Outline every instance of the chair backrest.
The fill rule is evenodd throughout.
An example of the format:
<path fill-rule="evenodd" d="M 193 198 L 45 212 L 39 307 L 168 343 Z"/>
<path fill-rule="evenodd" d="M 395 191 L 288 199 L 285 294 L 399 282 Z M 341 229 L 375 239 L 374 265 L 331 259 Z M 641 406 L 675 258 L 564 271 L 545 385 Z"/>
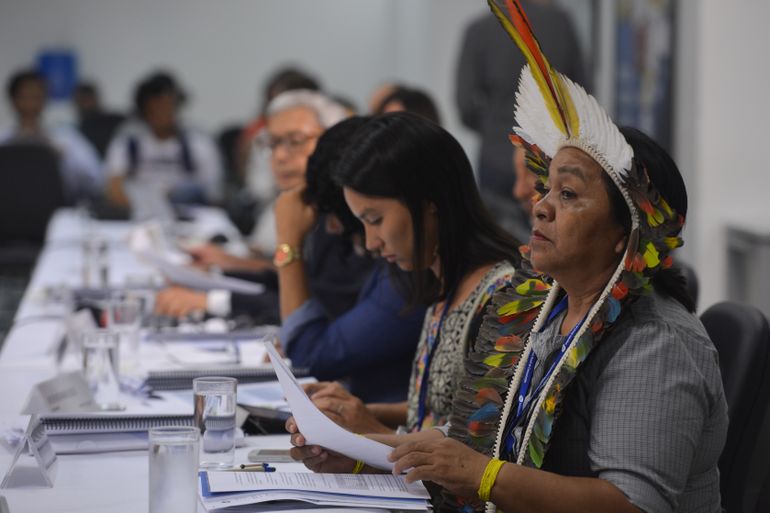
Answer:
<path fill-rule="evenodd" d="M 124 115 L 117 113 L 99 112 L 85 116 L 81 121 L 79 127 L 80 131 L 93 146 L 101 158 L 104 159 L 110 142 L 120 126 L 125 122 L 126 118 Z"/>
<path fill-rule="evenodd" d="M 763 435 L 760 429 L 770 402 L 770 328 L 764 315 L 757 308 L 747 305 L 729 301 L 715 304 L 702 314 L 701 319 L 719 354 L 721 368 L 730 421 L 726 443 L 720 461 L 722 504 L 728 513 L 742 513 L 746 507 L 746 491 L 755 484 L 751 481 L 765 476 L 752 476 L 752 459 L 759 456 L 767 460 L 767 455 L 756 455 L 756 449 Z"/>
<path fill-rule="evenodd" d="M 54 211 L 65 204 L 64 190 L 59 167 L 59 156 L 53 148 L 40 144 L 14 144 L 0 145 L 0 243 L 23 242 L 40 243 L 44 240 L 47 224 Z"/>
<path fill-rule="evenodd" d="M 224 166 L 226 179 L 229 184 L 240 186 L 243 184 L 243 179 L 239 176 L 237 168 L 237 155 L 239 138 L 243 129 L 242 125 L 231 125 L 220 131 L 217 137 L 217 142 Z"/>

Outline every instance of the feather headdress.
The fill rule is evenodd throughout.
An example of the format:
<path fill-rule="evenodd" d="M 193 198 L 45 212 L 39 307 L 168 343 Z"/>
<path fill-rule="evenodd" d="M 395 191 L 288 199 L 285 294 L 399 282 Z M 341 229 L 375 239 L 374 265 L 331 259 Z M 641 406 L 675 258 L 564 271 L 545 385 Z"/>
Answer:
<path fill-rule="evenodd" d="M 518 285 L 498 297 L 493 310 L 485 318 L 475 347 L 483 350 L 471 355 L 466 364 L 467 378 L 461 389 L 478 392 L 473 396 L 460 394 L 455 401 L 450 433 L 478 450 L 496 457 L 504 456 L 520 464 L 542 467 L 554 425 L 559 416 L 565 392 L 582 364 L 595 346 L 613 325 L 626 305 L 640 295 L 652 291 L 651 278 L 657 271 L 672 266 L 670 251 L 683 243 L 679 235 L 685 219 L 670 207 L 651 182 L 644 166 L 635 160 L 632 147 L 596 100 L 580 86 L 552 68 L 541 50 L 518 0 L 487 0 L 493 12 L 529 61 L 522 71 L 516 96 L 515 117 L 517 124 L 510 138 L 514 144 L 526 150 L 528 167 L 545 183 L 551 158 L 563 147 L 576 147 L 591 156 L 607 173 L 620 191 L 631 214 L 631 226 L 625 254 L 560 361 L 536 399 L 528 417 L 521 423 L 522 435 L 514 454 L 502 454 L 507 424 L 524 372 L 524 364 L 532 353 L 527 328 L 537 331 L 543 327 L 560 294 L 559 283 L 539 279 L 525 265 L 514 280 Z M 490 438 L 495 423 L 498 430 L 494 442 Z M 499 421 L 495 421 L 495 412 L 500 412 Z"/>

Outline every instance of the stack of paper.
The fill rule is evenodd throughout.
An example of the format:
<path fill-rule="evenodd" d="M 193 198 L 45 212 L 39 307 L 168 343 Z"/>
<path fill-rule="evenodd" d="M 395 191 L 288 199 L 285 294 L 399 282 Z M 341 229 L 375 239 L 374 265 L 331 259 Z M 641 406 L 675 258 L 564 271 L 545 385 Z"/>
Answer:
<path fill-rule="evenodd" d="M 394 476 L 390 474 L 324 474 L 279 472 L 273 473 L 210 471 L 200 473 L 200 488 L 201 502 L 207 512 L 228 508 L 278 501 L 286 503 L 304 503 L 320 507 L 357 508 L 373 508 L 395 510 L 425 511 L 430 508 L 428 492 L 421 482 L 407 484 L 402 476 Z"/>

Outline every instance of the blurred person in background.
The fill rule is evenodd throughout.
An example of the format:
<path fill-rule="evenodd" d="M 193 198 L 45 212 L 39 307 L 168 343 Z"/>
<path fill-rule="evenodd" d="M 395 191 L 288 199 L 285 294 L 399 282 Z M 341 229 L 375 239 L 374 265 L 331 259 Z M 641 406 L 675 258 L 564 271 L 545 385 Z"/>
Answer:
<path fill-rule="evenodd" d="M 106 155 L 107 148 L 115 133 L 125 120 L 125 116 L 121 113 L 104 111 L 102 104 L 100 92 L 95 84 L 91 82 L 81 82 L 76 87 L 72 99 L 78 118 L 78 128 L 83 135 L 94 147 L 102 160 Z"/>
<path fill-rule="evenodd" d="M 466 29 L 456 70 L 456 88 L 455 99 L 462 123 L 480 136 L 481 146 L 476 169 L 482 196 L 493 214 L 514 236 L 525 239 L 529 236 L 529 217 L 511 201 L 509 195 L 515 182 L 511 169 L 513 150 L 506 134 L 510 132 L 510 107 L 515 102 L 515 86 L 525 59 L 493 16 L 483 15 L 471 23 Z M 550 2 L 542 0 L 529 0 L 522 3 L 543 50 L 549 57 L 551 65 L 567 76 L 590 89 L 590 82 L 575 30 L 567 13 Z"/>
<path fill-rule="evenodd" d="M 236 152 L 236 164 L 239 175 L 247 186 L 247 190 L 256 202 L 257 209 L 263 208 L 275 199 L 276 192 L 276 185 L 270 170 L 270 157 L 269 152 L 259 152 L 256 143 L 260 135 L 264 134 L 267 124 L 267 108 L 271 101 L 283 92 L 294 90 L 301 90 L 320 91 L 320 85 L 318 81 L 305 71 L 291 67 L 285 67 L 273 73 L 266 83 L 262 92 L 261 106 L 257 117 L 244 127 L 239 137 Z"/>
<path fill-rule="evenodd" d="M 213 140 L 205 133 L 188 127 L 180 120 L 179 111 L 185 102 L 185 95 L 172 75 L 165 72 L 156 72 L 142 80 L 136 88 L 134 98 L 136 117 L 122 126 L 109 145 L 105 165 L 108 177 L 107 198 L 116 205 L 127 206 L 129 201 L 124 187 L 130 180 L 153 187 L 160 187 L 167 192 L 170 200 L 176 203 L 191 203 L 206 204 L 217 203 L 221 198 L 223 186 L 223 175 L 219 152 Z"/>
<path fill-rule="evenodd" d="M 367 104 L 369 113 L 374 114 L 381 113 L 381 109 L 384 99 L 392 94 L 400 85 L 400 84 L 393 82 L 384 82 L 375 88 L 370 95 Z"/>
<path fill-rule="evenodd" d="M 270 165 L 277 187 L 281 192 L 304 186 L 308 159 L 314 150 L 317 140 L 326 129 L 348 116 L 345 109 L 320 93 L 308 90 L 295 90 L 282 93 L 271 101 L 266 111 L 267 124 L 265 134 L 258 142 L 270 154 Z M 227 273 L 257 273 L 254 277 L 259 281 L 275 283 L 273 256 L 280 242 L 276 238 L 276 220 L 272 202 L 258 220 L 252 241 L 251 256 L 243 257 L 229 254 L 218 245 L 209 244 L 189 249 L 199 268 L 216 267 Z M 222 290 L 213 290 L 205 293 L 180 287 L 171 287 L 158 293 L 157 304 L 158 313 L 176 316 L 184 316 L 195 310 L 221 316 L 230 315 L 240 298 Z"/>
<path fill-rule="evenodd" d="M 399 85 L 394 87 L 390 93 L 383 98 L 376 112 L 378 114 L 407 111 L 421 116 L 435 123 L 440 125 L 441 121 L 437 106 L 432 98 L 425 91 L 418 89 Z"/>
<path fill-rule="evenodd" d="M 86 199 L 92 199 L 99 195 L 103 187 L 104 180 L 99 158 L 90 143 L 77 132 L 74 128 L 59 124 L 50 126 L 45 123 L 43 116 L 47 99 L 47 85 L 43 75 L 32 69 L 16 71 L 9 79 L 6 86 L 7 96 L 16 119 L 13 125 L 0 131 L 0 144 L 9 143 L 41 144 L 53 147 L 61 157 L 61 173 L 65 194 L 68 200 L 74 202 Z"/>

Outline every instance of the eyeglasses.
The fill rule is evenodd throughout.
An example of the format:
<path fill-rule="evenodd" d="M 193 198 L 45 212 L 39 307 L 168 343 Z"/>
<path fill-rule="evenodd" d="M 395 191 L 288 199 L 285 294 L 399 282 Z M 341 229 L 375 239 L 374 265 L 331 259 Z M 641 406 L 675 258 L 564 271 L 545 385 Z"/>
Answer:
<path fill-rule="evenodd" d="M 282 137 L 272 137 L 265 133 L 264 136 L 258 138 L 255 142 L 256 146 L 260 149 L 274 151 L 281 146 L 290 154 L 296 154 L 306 146 L 309 142 L 318 138 L 321 133 L 313 134 L 307 134 L 299 132 L 292 132 Z"/>

